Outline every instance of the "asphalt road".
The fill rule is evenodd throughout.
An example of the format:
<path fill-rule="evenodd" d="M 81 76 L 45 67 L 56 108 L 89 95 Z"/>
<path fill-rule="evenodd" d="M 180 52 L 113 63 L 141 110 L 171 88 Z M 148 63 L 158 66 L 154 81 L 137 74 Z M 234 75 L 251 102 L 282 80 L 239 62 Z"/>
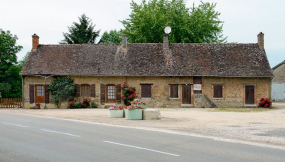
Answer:
<path fill-rule="evenodd" d="M 3 162 L 9 161 L 13 162 L 20 161 L 28 162 L 30 161 L 34 162 L 41 161 L 41 162 L 50 161 L 70 162 L 75 161 L 79 162 L 90 161 L 196 161 L 228 161 L 267 161 L 285 161 L 285 150 L 272 148 L 260 147 L 252 145 L 227 142 L 219 141 L 207 138 L 195 137 L 154 131 L 144 130 L 125 127 L 120 127 L 101 124 L 96 124 L 74 121 L 32 116 L 21 115 L 5 113 L 0 113 L 0 161 Z"/>

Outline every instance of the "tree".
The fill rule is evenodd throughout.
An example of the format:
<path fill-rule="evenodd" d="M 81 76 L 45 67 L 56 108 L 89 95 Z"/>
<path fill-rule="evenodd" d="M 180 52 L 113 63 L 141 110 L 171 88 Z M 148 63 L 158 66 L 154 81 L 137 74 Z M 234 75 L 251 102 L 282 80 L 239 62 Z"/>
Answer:
<path fill-rule="evenodd" d="M 121 41 L 121 33 L 119 31 L 115 30 L 111 30 L 108 34 L 108 32 L 104 32 L 99 42 L 99 43 L 112 44 L 119 44 Z"/>
<path fill-rule="evenodd" d="M 1 96 L 4 98 L 13 98 L 17 97 L 17 98 L 22 96 L 22 82 L 21 77 L 19 74 L 20 70 L 21 72 L 21 67 L 15 64 L 17 64 L 17 58 L 16 53 L 18 53 L 22 48 L 22 46 L 18 45 L 16 45 L 17 36 L 10 33 L 10 31 L 4 31 L 0 28 L 0 88 Z"/>
<path fill-rule="evenodd" d="M 1 28 L 0 30 L 0 82 L 2 82 L 4 77 L 5 77 L 5 73 L 9 68 L 17 63 L 17 58 L 16 53 L 18 53 L 23 47 L 19 45 L 16 45 L 16 40 L 18 39 L 16 35 L 13 35 L 9 32 L 11 31 L 3 31 Z"/>
<path fill-rule="evenodd" d="M 49 85 L 48 89 L 51 93 L 52 100 L 59 109 L 60 106 L 62 101 L 66 100 L 70 97 L 75 95 L 75 89 L 74 80 L 68 77 L 62 77 L 64 78 L 59 77 L 54 79 L 51 85 Z"/>
<path fill-rule="evenodd" d="M 30 54 L 30 52 L 25 53 L 27 54 L 22 58 L 23 59 L 19 61 L 19 64 L 22 68 L 24 66 Z"/>
<path fill-rule="evenodd" d="M 147 2 L 143 0 L 141 4 L 138 4 L 133 1 L 131 3 L 131 7 L 132 11 L 130 15 L 130 18 L 122 21 L 121 22 L 125 28 L 122 33 L 128 35 L 128 41 L 132 43 L 162 43 L 163 41 L 164 28 L 167 26 L 170 26 L 172 30 L 169 36 L 169 42 L 176 43 L 198 43 L 223 42 L 227 39 L 223 37 L 222 32 L 223 22 L 218 19 L 220 13 L 214 10 L 216 4 L 205 3 L 201 2 L 201 4 L 197 7 L 193 6 L 192 8 L 187 8 L 183 0 L 150 0 Z"/>
<path fill-rule="evenodd" d="M 96 38 L 100 35 L 99 34 L 100 30 L 96 31 L 95 30 L 95 25 L 91 22 L 92 20 L 88 18 L 84 13 L 81 17 L 77 17 L 79 18 L 79 23 L 75 22 L 72 23 L 74 24 L 70 27 L 68 27 L 68 29 L 69 33 L 63 33 L 64 38 L 65 39 L 60 42 L 62 44 L 87 44 L 87 43 L 91 44 L 95 43 Z"/>

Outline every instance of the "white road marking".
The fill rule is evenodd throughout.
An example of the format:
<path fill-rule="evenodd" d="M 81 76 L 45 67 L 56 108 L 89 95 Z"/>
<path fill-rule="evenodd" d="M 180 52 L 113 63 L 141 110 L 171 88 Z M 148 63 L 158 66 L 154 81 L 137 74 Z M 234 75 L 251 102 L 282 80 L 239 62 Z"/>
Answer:
<path fill-rule="evenodd" d="M 139 149 L 146 150 L 159 153 L 165 154 L 173 156 L 180 156 L 180 155 L 169 153 L 155 150 L 146 148 L 144 148 L 136 146 L 128 145 L 114 142 L 108 141 L 102 141 L 104 142 L 113 144 L 118 145 L 129 147 L 135 148 Z"/>
<path fill-rule="evenodd" d="M 81 137 L 81 136 L 68 133 L 61 132 L 49 130 L 44 129 L 40 129 L 43 131 L 55 133 L 60 134 L 71 136 L 76 137 Z"/>
<path fill-rule="evenodd" d="M 26 126 L 15 124 L 3 122 L 1 123 L 5 124 L 15 126 L 27 128 L 29 126 Z"/>

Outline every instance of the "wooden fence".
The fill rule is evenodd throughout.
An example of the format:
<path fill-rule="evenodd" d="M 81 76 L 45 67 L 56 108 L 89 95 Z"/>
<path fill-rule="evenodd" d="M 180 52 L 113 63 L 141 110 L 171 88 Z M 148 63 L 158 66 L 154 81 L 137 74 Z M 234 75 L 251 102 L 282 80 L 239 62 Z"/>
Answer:
<path fill-rule="evenodd" d="M 22 98 L 0 98 L 0 108 L 22 108 Z"/>

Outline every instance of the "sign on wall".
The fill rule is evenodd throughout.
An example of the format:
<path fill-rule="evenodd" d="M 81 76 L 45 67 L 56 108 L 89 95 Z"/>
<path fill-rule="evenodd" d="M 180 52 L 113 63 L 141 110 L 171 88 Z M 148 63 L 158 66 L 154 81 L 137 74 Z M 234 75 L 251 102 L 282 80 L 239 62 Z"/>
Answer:
<path fill-rule="evenodd" d="M 202 84 L 194 84 L 194 90 L 202 90 Z"/>

